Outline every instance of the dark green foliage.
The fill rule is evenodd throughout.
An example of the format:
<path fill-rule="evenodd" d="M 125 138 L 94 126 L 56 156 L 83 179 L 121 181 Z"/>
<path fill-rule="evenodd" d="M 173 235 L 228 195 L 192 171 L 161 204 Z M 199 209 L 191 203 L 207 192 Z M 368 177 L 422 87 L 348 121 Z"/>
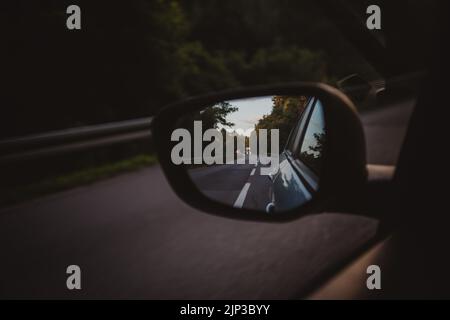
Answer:
<path fill-rule="evenodd" d="M 231 127 L 234 126 L 234 123 L 227 121 L 226 118 L 229 114 L 237 111 L 238 109 L 237 107 L 233 107 L 229 102 L 221 102 L 211 107 L 207 108 L 201 113 L 200 117 L 203 127 L 203 131 L 212 128 L 218 128 L 219 124 L 223 126 Z"/>
<path fill-rule="evenodd" d="M 239 86 L 294 81 L 319 81 L 330 82 L 354 72 L 366 73 L 371 69 L 320 11 L 312 0 L 294 1 L 224 0 L 139 0 L 114 2 L 105 1 L 40 1 L 38 6 L 28 2 L 11 3 L 7 18 L 8 27 L 4 39 L 7 49 L 6 69 L 2 71 L 5 79 L 3 107 L 8 109 L 0 124 L 1 136 L 13 136 L 64 128 L 86 124 L 99 123 L 151 115 L 164 105 L 188 96 Z M 78 4 L 82 11 L 82 30 L 70 31 L 65 28 L 66 8 L 69 4 Z"/>
<path fill-rule="evenodd" d="M 300 116 L 303 112 L 305 108 L 307 100 L 307 97 L 302 96 L 298 97 L 291 97 L 277 96 L 273 98 L 274 104 L 270 114 L 263 117 L 256 126 L 256 130 L 263 129 L 279 129 L 279 142 L 280 152 L 284 148 L 288 139 L 289 135 L 298 122 Z"/>

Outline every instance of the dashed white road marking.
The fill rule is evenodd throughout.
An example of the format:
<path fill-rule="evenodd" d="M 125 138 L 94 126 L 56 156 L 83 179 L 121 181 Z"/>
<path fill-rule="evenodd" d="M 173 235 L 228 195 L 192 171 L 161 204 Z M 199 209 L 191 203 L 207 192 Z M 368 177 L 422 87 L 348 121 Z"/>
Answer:
<path fill-rule="evenodd" d="M 248 182 L 247 182 L 242 189 L 239 195 L 234 204 L 234 207 L 237 208 L 242 208 L 243 205 L 247 195 L 249 189 L 251 184 Z"/>
<path fill-rule="evenodd" d="M 255 174 L 256 168 L 252 169 L 252 170 L 250 174 L 250 176 L 253 176 Z"/>

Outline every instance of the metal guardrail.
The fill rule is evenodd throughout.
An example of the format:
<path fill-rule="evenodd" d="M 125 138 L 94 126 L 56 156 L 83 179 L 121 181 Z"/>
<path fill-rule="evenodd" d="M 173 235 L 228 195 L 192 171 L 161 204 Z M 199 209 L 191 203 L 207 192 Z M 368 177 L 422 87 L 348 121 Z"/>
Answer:
<path fill-rule="evenodd" d="M 20 160 L 27 160 L 67 153 L 98 147 L 151 138 L 151 132 L 150 128 L 153 117 L 143 118 L 89 126 L 79 127 L 39 134 L 13 138 L 0 141 L 0 163 L 8 163 Z"/>

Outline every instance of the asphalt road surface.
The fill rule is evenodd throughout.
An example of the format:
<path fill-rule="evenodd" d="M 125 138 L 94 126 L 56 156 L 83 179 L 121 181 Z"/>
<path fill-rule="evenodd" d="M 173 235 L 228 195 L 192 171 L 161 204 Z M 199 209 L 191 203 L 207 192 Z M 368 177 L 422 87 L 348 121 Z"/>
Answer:
<path fill-rule="evenodd" d="M 367 218 L 337 213 L 328 213 L 313 215 L 285 224 L 273 224 L 236 221 L 208 215 L 190 208 L 178 199 L 168 185 L 159 166 L 144 169 L 5 209 L 0 210 L 0 296 L 11 298 L 121 298 L 184 299 L 275 299 L 296 298 L 311 281 L 320 278 L 326 268 L 349 255 L 371 238 L 376 231 L 377 222 Z M 364 115 L 363 120 L 367 135 L 369 162 L 394 165 L 413 103 L 408 102 Z M 81 269 L 81 291 L 66 289 L 66 267 L 77 264 Z"/>
<path fill-rule="evenodd" d="M 261 167 L 268 167 L 268 165 L 263 165 L 256 160 L 256 156 L 250 155 L 246 155 L 245 164 L 229 163 L 221 165 L 199 167 L 194 169 L 189 170 L 189 175 L 199 189 L 208 197 L 215 200 L 237 208 L 243 208 L 254 209 L 264 211 L 267 205 L 271 200 L 270 193 L 271 182 L 267 175 L 261 175 Z"/>

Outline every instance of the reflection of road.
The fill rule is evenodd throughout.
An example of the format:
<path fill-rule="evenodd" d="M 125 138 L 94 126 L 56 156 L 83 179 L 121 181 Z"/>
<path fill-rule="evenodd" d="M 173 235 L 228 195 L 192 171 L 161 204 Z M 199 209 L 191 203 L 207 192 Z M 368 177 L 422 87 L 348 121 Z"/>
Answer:
<path fill-rule="evenodd" d="M 249 164 L 248 158 L 245 164 L 228 164 L 197 168 L 190 171 L 191 177 L 195 183 L 208 197 L 227 204 L 250 209 L 264 210 L 270 199 L 270 190 L 271 182 L 267 176 L 261 176 L 261 164 Z"/>
<path fill-rule="evenodd" d="M 253 223 L 227 219 L 205 214 L 189 207 L 177 198 L 169 186 L 158 165 L 135 172 L 124 174 L 101 182 L 52 195 L 0 211 L 0 297 L 45 298 L 76 298 L 243 299 L 274 299 L 295 298 L 314 280 L 320 278 L 327 267 L 351 254 L 373 236 L 377 225 L 375 221 L 363 217 L 330 213 L 309 216 L 286 224 Z M 363 117 L 368 144 L 369 162 L 394 164 L 411 108 L 410 103 L 374 112 L 367 118 Z M 80 265 L 82 272 L 82 290 L 74 292 L 66 289 L 66 267 L 72 264 Z M 391 121 L 393 114 L 398 121 Z"/>

